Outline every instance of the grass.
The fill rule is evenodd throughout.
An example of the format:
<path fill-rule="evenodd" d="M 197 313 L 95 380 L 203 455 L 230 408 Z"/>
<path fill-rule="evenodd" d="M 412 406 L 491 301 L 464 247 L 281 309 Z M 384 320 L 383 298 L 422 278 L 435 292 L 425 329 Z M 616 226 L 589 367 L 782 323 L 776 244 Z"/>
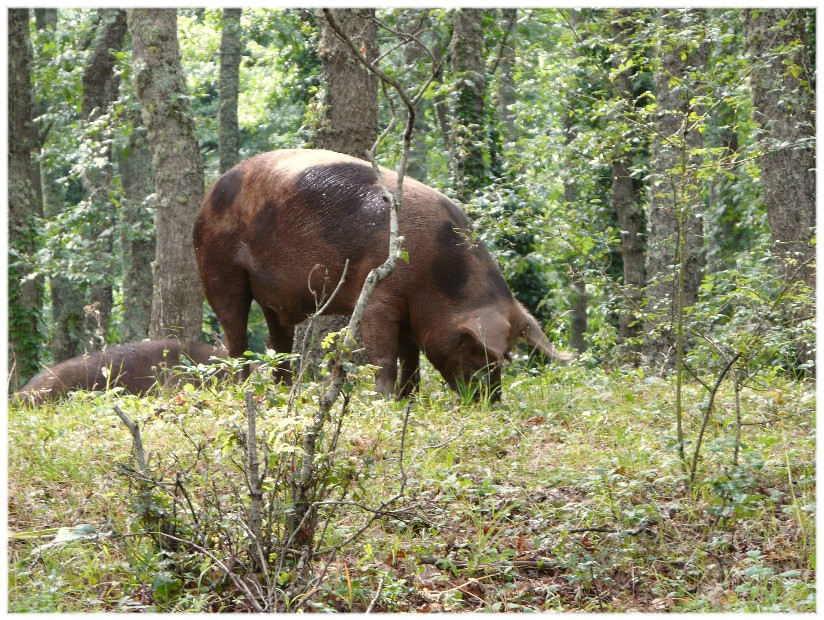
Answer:
<path fill-rule="evenodd" d="M 812 612 L 815 608 L 815 386 L 778 379 L 742 394 L 743 441 L 737 466 L 733 464 L 734 394 L 722 388 L 701 456 L 695 484 L 690 487 L 674 447 L 673 384 L 637 371 L 608 372 L 571 366 L 520 372 L 505 378 L 503 405 L 464 405 L 428 372 L 423 391 L 410 406 L 404 462 L 408 479 L 404 498 L 333 558 L 324 580 L 304 607 L 317 610 L 373 611 L 749 611 Z M 141 532 L 134 502 L 139 498 L 133 479 L 122 472 L 132 465 L 130 434 L 112 412 L 115 403 L 142 425 L 154 477 L 186 488 L 204 516 L 222 501 L 209 546 L 225 560 L 243 555 L 229 507 L 246 502 L 240 443 L 244 418 L 243 394 L 237 386 L 224 386 L 220 391 L 190 390 L 145 398 L 81 394 L 59 404 L 32 409 L 9 408 L 9 611 L 243 611 L 237 592 L 210 559 L 187 550 L 161 550 Z M 372 514 L 361 507 L 375 507 L 397 491 L 405 405 L 381 399 L 363 386 L 354 390 L 332 465 L 333 499 L 349 503 L 323 506 L 326 525 L 317 558 L 361 527 Z M 297 427 L 284 413 L 285 394 L 274 388 L 257 400 L 265 415 L 259 423 L 271 447 L 292 445 Z M 99 537 L 44 548 L 57 528 L 90 524 Z M 685 436 L 697 436 L 704 393 L 693 387 L 687 398 Z M 301 412 L 310 414 L 315 393 L 310 387 L 302 396 Z M 287 569 L 277 580 L 286 587 L 294 577 Z"/>

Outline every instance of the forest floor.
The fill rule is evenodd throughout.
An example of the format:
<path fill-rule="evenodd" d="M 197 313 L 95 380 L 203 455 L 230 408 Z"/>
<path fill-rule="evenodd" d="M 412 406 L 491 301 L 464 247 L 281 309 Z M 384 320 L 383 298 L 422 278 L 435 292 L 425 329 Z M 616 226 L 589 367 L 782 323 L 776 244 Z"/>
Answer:
<path fill-rule="evenodd" d="M 280 609 L 359 612 L 568 611 L 613 612 L 687 611 L 812 612 L 815 608 L 815 384 L 775 378 L 740 392 L 741 439 L 736 453 L 736 400 L 732 388 L 722 387 L 703 440 L 692 484 L 675 447 L 675 383 L 634 370 L 609 371 L 572 366 L 524 370 L 506 377 L 502 405 L 464 405 L 429 373 L 422 392 L 409 406 L 384 400 L 365 388 L 354 389 L 330 466 L 330 494 L 322 507 L 314 572 L 326 571 L 309 596 L 281 600 Z M 9 611 L 64 612 L 117 611 L 240 611 L 248 604 L 214 560 L 235 571 L 245 551 L 237 525 L 248 501 L 243 474 L 244 396 L 237 386 L 201 390 L 189 388 L 147 398 L 80 393 L 61 403 L 35 408 L 9 406 L 8 514 Z M 183 539 L 186 505 L 199 515 L 198 528 L 214 519 L 214 533 L 201 539 L 213 557 L 170 546 L 163 550 L 141 532 L 140 501 L 129 432 L 113 412 L 115 404 L 140 423 L 152 477 L 183 503 L 156 505 L 158 522 L 173 523 Z M 257 397 L 271 465 L 288 452 L 294 425 L 284 417 L 285 389 Z M 690 463 L 708 396 L 699 386 L 689 385 L 684 392 L 684 434 Z M 287 592 L 295 574 L 286 567 L 273 578 L 274 591 Z M 279 478 L 270 471 L 263 494 L 277 504 Z M 372 520 L 363 533 L 331 555 L 330 551 Z M 307 387 L 301 406 L 310 411 L 314 391 Z M 402 489 L 402 496 L 389 506 L 381 505 Z M 398 466 L 402 446 L 405 478 Z"/>

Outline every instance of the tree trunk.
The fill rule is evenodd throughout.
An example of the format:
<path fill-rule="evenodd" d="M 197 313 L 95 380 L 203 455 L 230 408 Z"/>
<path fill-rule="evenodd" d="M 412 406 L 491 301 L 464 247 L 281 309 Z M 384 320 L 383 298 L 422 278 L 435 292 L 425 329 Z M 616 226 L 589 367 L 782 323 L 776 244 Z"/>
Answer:
<path fill-rule="evenodd" d="M 451 138 L 453 145 L 456 194 L 461 202 L 468 202 L 476 190 L 488 185 L 488 172 L 485 160 L 486 128 L 487 120 L 484 103 L 486 84 L 482 22 L 484 9 L 455 9 L 453 15 L 453 32 L 450 45 L 451 57 L 451 68 L 456 91 L 452 119 Z"/>
<path fill-rule="evenodd" d="M 619 319 L 619 335 L 624 341 L 636 338 L 640 333 L 642 326 L 639 317 L 642 304 L 645 281 L 645 271 L 644 214 L 640 204 L 640 191 L 636 188 L 629 169 L 630 161 L 626 152 L 612 160 L 612 181 L 611 192 L 612 200 L 621 231 L 621 251 L 623 262 L 623 279 L 624 289 L 627 299 Z M 631 343 L 630 348 L 635 351 L 636 346 Z"/>
<path fill-rule="evenodd" d="M 446 47 L 446 41 L 442 44 L 435 44 L 433 56 L 436 62 L 436 68 L 434 74 L 434 81 L 436 85 L 435 92 L 433 96 L 433 104 L 440 129 L 444 150 L 447 156 L 449 169 L 454 172 L 454 156 L 449 115 L 447 97 L 442 93 L 443 89 L 444 65 L 445 63 L 444 54 Z"/>
<path fill-rule="evenodd" d="M 201 341 L 203 292 L 197 270 L 191 238 L 194 221 L 204 194 L 204 174 L 194 127 L 193 115 L 181 70 L 177 31 L 177 13 L 175 9 L 129 9 L 128 15 L 133 44 L 133 78 L 146 127 L 157 191 L 155 225 L 156 237 L 150 337 L 178 336 L 182 339 Z"/>
<path fill-rule="evenodd" d="M 581 266 L 574 263 L 583 262 L 584 257 L 571 257 L 569 266 L 570 272 L 570 283 L 572 291 L 571 308 L 571 322 L 570 345 L 581 353 L 585 352 L 588 346 L 586 338 L 587 328 L 587 312 L 589 297 L 586 291 L 586 284 L 582 274 Z M 576 134 L 572 117 L 569 111 L 573 109 L 571 100 L 567 114 L 564 115 L 564 146 L 569 146 L 575 138 Z M 564 184 L 564 201 L 571 206 L 578 201 L 578 193 L 573 177 L 568 177 Z"/>
<path fill-rule="evenodd" d="M 43 30 L 49 28 L 53 31 L 56 29 L 58 14 L 57 9 L 36 8 L 34 9 L 35 17 L 35 22 L 37 30 Z"/>
<path fill-rule="evenodd" d="M 377 137 L 378 117 L 377 78 L 360 64 L 343 41 L 339 39 L 322 14 L 318 11 L 317 18 L 320 29 L 318 53 L 323 67 L 322 83 L 326 85 L 323 100 L 325 115 L 324 123 L 316 132 L 314 146 L 365 159 L 367 151 L 371 149 Z M 304 353 L 303 363 L 311 375 L 320 366 L 324 353 L 319 346 L 326 334 L 340 330 L 348 325 L 348 317 L 326 316 L 315 321 L 313 330 L 307 339 L 308 324 L 304 322 L 295 328 L 294 351 Z M 333 9 L 333 15 L 342 29 L 365 54 L 367 60 L 376 60 L 378 53 L 374 9 Z M 359 355 L 353 360 L 361 365 L 366 362 L 365 355 Z M 328 282 L 327 292 L 334 290 L 338 282 Z M 304 352 L 304 340 L 308 345 Z"/>
<path fill-rule="evenodd" d="M 110 201 L 112 182 L 111 152 L 108 145 L 110 134 L 108 123 L 96 123 L 105 114 L 110 104 L 117 99 L 119 80 L 115 71 L 115 52 L 122 47 L 126 31 L 126 12 L 122 10 L 100 10 L 102 29 L 88 65 L 83 76 L 83 89 L 81 113 L 86 125 L 86 137 L 96 151 L 81 174 L 84 190 L 84 200 L 94 220 L 91 238 L 94 256 L 89 257 L 100 270 L 92 274 L 89 301 L 86 312 L 84 333 L 85 344 L 91 350 L 100 349 L 106 344 L 113 301 L 112 293 L 114 276 L 113 249 L 113 232 L 115 225 L 114 207 Z"/>
<path fill-rule="evenodd" d="M 83 353 L 84 301 L 88 289 L 83 285 L 60 274 L 52 274 L 49 278 L 49 283 L 51 302 L 51 319 L 50 350 L 52 362 L 57 363 L 76 356 Z M 80 182 L 74 181 L 74 191 L 65 191 L 58 179 L 68 174 L 67 169 L 54 168 L 41 163 L 41 186 L 44 215 L 47 219 L 54 218 L 65 209 L 77 204 L 81 193 Z"/>
<path fill-rule="evenodd" d="M 624 291 L 627 297 L 619 317 L 619 336 L 624 341 L 636 339 L 640 334 L 642 325 L 640 318 L 645 282 L 645 243 L 644 234 L 645 218 L 640 202 L 641 198 L 640 187 L 636 185 L 631 175 L 632 162 L 634 153 L 631 143 L 628 139 L 614 149 L 611 166 L 612 172 L 611 198 L 621 232 L 621 252 L 623 264 L 623 279 Z M 628 106 L 634 106 L 635 97 L 632 81 L 635 71 L 630 68 L 617 73 L 615 83 L 617 90 Z M 626 46 L 630 34 L 616 24 L 613 28 L 616 42 L 622 47 Z M 631 18 L 631 10 L 622 10 L 618 13 L 622 23 L 627 23 Z M 611 61 L 616 70 L 625 59 L 617 56 Z M 629 350 L 636 353 L 639 349 L 639 345 L 630 341 Z"/>
<path fill-rule="evenodd" d="M 317 131 L 314 142 L 316 148 L 327 149 L 365 159 L 367 151 L 372 147 L 377 136 L 378 116 L 377 89 L 377 78 L 356 60 L 349 49 L 336 35 L 321 14 L 318 19 L 321 32 L 318 51 L 323 67 L 323 82 L 326 86 L 324 94 L 325 122 Z M 357 46 L 364 51 L 368 60 L 376 60 L 378 53 L 373 9 L 335 9 L 332 13 L 339 24 Z"/>
<path fill-rule="evenodd" d="M 10 388 L 14 390 L 39 371 L 39 352 L 41 341 L 39 326 L 43 289 L 42 278 L 32 276 L 35 272 L 32 260 L 36 252 L 36 220 L 41 215 L 37 198 L 32 154 L 35 144 L 35 135 L 33 121 L 33 101 L 30 72 L 33 54 L 29 37 L 29 9 L 8 9 L 8 211 L 9 243 L 8 319 Z"/>
<path fill-rule="evenodd" d="M 242 9 L 234 9 L 224 8 L 220 58 L 219 101 L 219 167 L 221 175 L 239 162 L 240 141 L 238 119 L 239 70 L 242 50 L 240 21 Z"/>
<path fill-rule="evenodd" d="M 76 356 L 82 353 L 85 297 L 88 289 L 83 285 L 60 274 L 49 275 L 51 315 L 50 327 L 46 338 L 52 363 L 57 363 Z M 42 158 L 39 167 L 41 202 L 45 219 L 52 219 L 71 206 L 75 206 L 81 197 L 80 183 L 74 180 L 68 192 L 58 180 L 69 175 L 68 167 L 55 167 Z M 53 62 L 55 53 L 53 44 L 58 18 L 57 9 L 35 9 L 35 17 L 38 34 L 35 46 L 42 61 Z M 51 103 L 51 93 L 41 93 L 37 115 L 46 113 Z M 38 144 L 42 149 L 52 128 L 45 128 L 38 137 Z"/>
<path fill-rule="evenodd" d="M 414 130 L 406 170 L 407 175 L 422 182 L 427 183 L 428 159 L 425 138 L 427 131 L 426 119 L 424 109 L 426 102 L 422 99 L 417 105 L 415 109 Z M 398 18 L 400 29 L 404 34 L 413 35 L 420 39 L 424 38 L 427 34 L 428 21 L 422 22 L 422 9 L 408 9 L 401 12 Z M 412 41 L 403 46 L 403 61 L 406 72 L 413 76 L 417 83 L 423 83 L 425 76 L 418 68 L 420 59 L 425 55 L 422 47 Z M 409 113 L 404 109 L 404 127 Z M 415 30 L 418 26 L 422 27 L 420 32 Z"/>
<path fill-rule="evenodd" d="M 735 268 L 737 253 L 748 250 L 747 233 L 752 227 L 742 225 L 742 201 L 739 193 L 734 191 L 734 187 L 739 181 L 736 168 L 727 171 L 737 175 L 731 180 L 721 173 L 710 181 L 708 191 L 708 207 L 705 217 L 705 226 L 707 242 L 707 273 L 716 273 Z M 737 130 L 735 126 L 736 118 L 740 112 L 723 100 L 723 96 L 718 94 L 718 103 L 713 113 L 713 125 L 717 126 L 714 146 L 721 147 L 722 151 L 719 159 L 723 162 L 732 162 L 738 158 L 739 147 Z"/>
<path fill-rule="evenodd" d="M 651 316 L 646 326 L 647 338 L 644 349 L 650 364 L 658 366 L 671 364 L 671 346 L 675 338 L 674 326 L 680 297 L 683 292 L 683 308 L 693 305 L 697 300 L 704 261 L 700 193 L 696 176 L 690 173 L 689 167 L 700 162 L 688 154 L 702 145 L 702 137 L 696 129 L 690 130 L 690 113 L 698 112 L 690 102 L 696 93 L 696 77 L 705 65 L 707 54 L 706 44 L 692 33 L 687 40 L 684 36 L 662 36 L 666 46 L 662 48 L 661 69 L 656 76 L 659 117 L 656 123 L 656 137 L 652 145 L 651 170 L 655 179 L 651 187 L 647 256 L 647 309 Z M 703 14 L 696 11 L 664 11 L 660 20 L 669 33 L 681 33 L 702 19 Z M 682 265 L 679 256 L 683 257 L 683 287 L 681 291 L 677 275 Z M 685 245 L 679 253 L 681 241 Z"/>
<path fill-rule="evenodd" d="M 517 101 L 517 91 L 514 78 L 514 69 L 517 58 L 516 48 L 513 41 L 517 19 L 517 8 L 501 9 L 501 15 L 506 32 L 502 47 L 498 66 L 497 95 L 497 111 L 500 124 L 501 140 L 504 146 L 514 142 L 517 138 L 515 122 L 515 115 L 511 108 Z"/>
<path fill-rule="evenodd" d="M 121 327 L 121 341 L 127 342 L 145 339 L 149 334 L 152 304 L 152 262 L 155 256 L 155 232 L 153 223 L 155 208 L 155 185 L 152 167 L 152 155 L 139 111 L 131 115 L 134 128 L 129 138 L 128 148 L 120 153 L 119 167 L 123 190 L 121 247 L 124 260 L 122 291 L 123 299 L 123 323 Z"/>
<path fill-rule="evenodd" d="M 815 102 L 814 79 L 808 56 L 803 12 L 797 9 L 746 10 L 746 42 L 754 67 L 751 79 L 755 119 L 761 127 L 760 136 L 767 148 L 760 161 L 770 230 L 776 253 L 782 258 L 784 278 L 789 282 L 803 282 L 815 290 L 815 248 L 813 244 L 816 200 L 815 171 Z"/>

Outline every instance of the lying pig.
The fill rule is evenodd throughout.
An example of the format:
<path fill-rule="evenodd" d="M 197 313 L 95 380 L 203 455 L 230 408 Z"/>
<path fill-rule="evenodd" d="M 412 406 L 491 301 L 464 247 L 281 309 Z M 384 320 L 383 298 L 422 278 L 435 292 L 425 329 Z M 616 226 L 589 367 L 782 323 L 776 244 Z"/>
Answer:
<path fill-rule="evenodd" d="M 247 348 L 247 320 L 252 299 L 262 307 L 269 333 L 267 347 L 283 353 L 291 351 L 294 326 L 316 311 L 322 291 L 331 292 L 342 277 L 345 261 L 349 261 L 345 281 L 326 311 L 330 314 L 351 314 L 368 272 L 387 258 L 390 210 L 370 163 L 326 150 L 280 150 L 259 155 L 234 166 L 215 183 L 203 201 L 193 231 L 194 248 L 206 296 L 223 327 L 230 357 L 240 357 Z M 543 333 L 539 324 L 512 295 L 489 251 L 472 235 L 472 225 L 464 213 L 444 195 L 408 177 L 404 180 L 399 229 L 409 261 L 400 261 L 395 271 L 376 286 L 362 320 L 362 336 L 369 361 L 378 367 L 377 391 L 406 397 L 419 383 L 419 357 L 421 350 L 454 390 L 470 382 L 480 370 L 495 392 L 499 391 L 502 361 L 507 360 L 516 341 L 521 339 L 550 358 L 566 361 L 572 357 L 556 350 Z M 395 190 L 396 173 L 381 170 L 390 190 Z"/>
<path fill-rule="evenodd" d="M 35 376 L 13 397 L 35 404 L 64 397 L 69 391 L 86 390 L 103 390 L 121 386 L 127 393 L 136 394 L 146 393 L 156 385 L 165 385 L 171 377 L 171 369 L 181 364 L 181 358 L 185 357 L 197 364 L 208 363 L 211 357 L 227 357 L 226 349 L 202 343 L 181 343 L 173 338 L 143 341 L 110 347 L 104 351 L 97 351 L 61 362 Z"/>

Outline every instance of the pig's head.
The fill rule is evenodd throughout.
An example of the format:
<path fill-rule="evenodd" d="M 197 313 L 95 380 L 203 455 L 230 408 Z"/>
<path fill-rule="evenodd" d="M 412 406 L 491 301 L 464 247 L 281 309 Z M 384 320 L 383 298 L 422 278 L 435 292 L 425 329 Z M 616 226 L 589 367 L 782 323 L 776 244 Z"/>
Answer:
<path fill-rule="evenodd" d="M 461 391 L 469 387 L 478 399 L 486 392 L 493 401 L 499 401 L 501 394 L 501 374 L 503 362 L 511 360 L 511 352 L 517 340 L 522 339 L 535 349 L 550 358 L 565 361 L 572 359 L 572 355 L 560 352 L 548 341 L 537 321 L 514 298 L 511 304 L 490 306 L 459 312 L 440 330 L 434 342 L 430 342 L 426 349 L 427 356 L 453 389 Z"/>

